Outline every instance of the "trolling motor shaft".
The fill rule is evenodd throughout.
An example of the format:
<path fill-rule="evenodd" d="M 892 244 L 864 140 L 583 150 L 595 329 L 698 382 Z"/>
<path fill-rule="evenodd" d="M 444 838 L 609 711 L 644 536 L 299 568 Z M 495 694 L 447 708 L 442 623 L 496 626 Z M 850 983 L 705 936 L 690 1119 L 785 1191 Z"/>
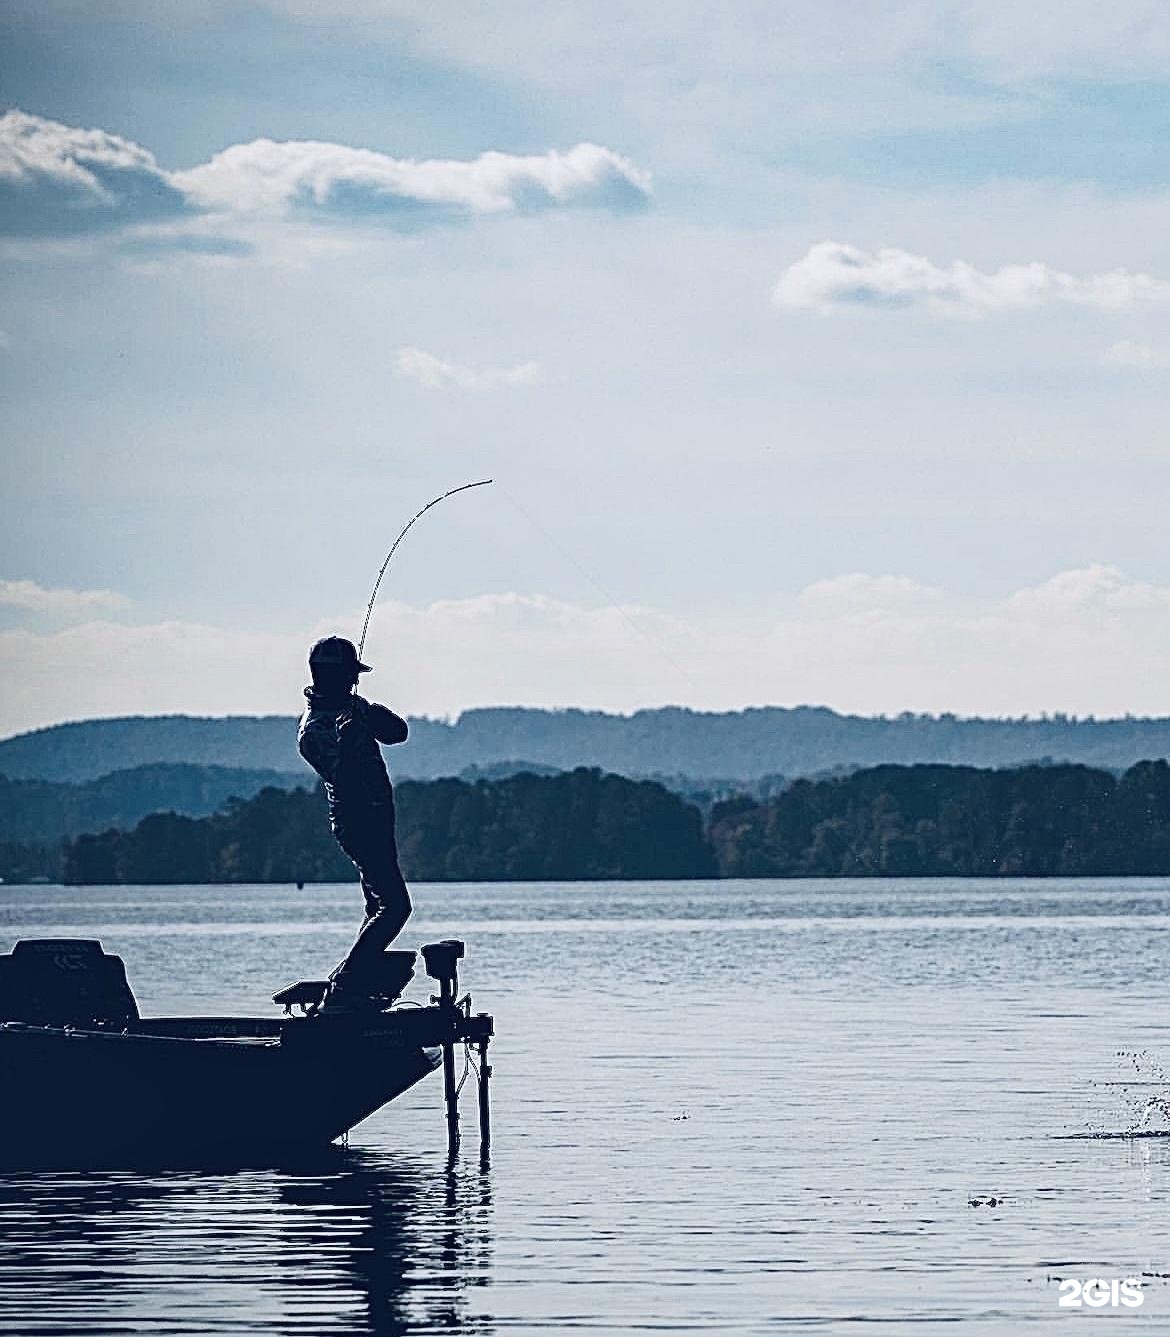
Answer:
<path fill-rule="evenodd" d="M 486 1013 L 472 1015 L 470 995 L 458 999 L 458 963 L 464 956 L 464 942 L 451 939 L 422 946 L 421 950 L 427 974 L 439 983 L 439 994 L 432 998 L 445 1022 L 445 1035 L 441 1045 L 449 1154 L 456 1154 L 460 1143 L 460 1123 L 458 1107 L 459 1088 L 455 1075 L 455 1045 L 460 1042 L 475 1046 L 478 1053 L 478 1108 L 481 1151 L 485 1153 L 490 1143 L 489 1081 L 492 1070 L 487 1060 L 488 1046 L 493 1033 L 493 1019 Z"/>

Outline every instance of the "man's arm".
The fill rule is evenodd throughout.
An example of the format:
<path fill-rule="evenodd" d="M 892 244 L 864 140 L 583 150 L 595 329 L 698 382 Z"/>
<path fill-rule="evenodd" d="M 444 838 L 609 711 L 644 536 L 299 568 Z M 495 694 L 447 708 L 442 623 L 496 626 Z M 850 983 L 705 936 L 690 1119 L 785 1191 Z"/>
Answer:
<path fill-rule="evenodd" d="M 381 743 L 389 745 L 398 744 L 406 741 L 409 732 L 407 722 L 391 710 L 379 704 L 367 702 L 363 699 L 354 697 L 363 703 L 368 725 L 375 738 Z"/>
<path fill-rule="evenodd" d="M 331 728 L 322 728 L 320 724 L 309 725 L 305 715 L 298 726 L 298 752 L 323 780 L 331 781 L 335 774 L 339 758 L 339 745 L 336 731 Z"/>

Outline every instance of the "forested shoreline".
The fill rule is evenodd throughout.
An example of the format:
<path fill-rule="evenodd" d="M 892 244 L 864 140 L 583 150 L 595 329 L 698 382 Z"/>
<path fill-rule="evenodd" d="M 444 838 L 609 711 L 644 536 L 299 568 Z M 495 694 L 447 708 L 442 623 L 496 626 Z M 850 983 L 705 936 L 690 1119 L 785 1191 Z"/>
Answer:
<path fill-rule="evenodd" d="M 1160 760 L 1139 763 L 1120 775 L 1079 765 L 1033 766 L 999 770 L 933 765 L 881 766 L 822 781 L 796 780 L 779 798 L 763 804 L 733 800 L 714 807 L 707 833 L 722 877 L 1109 876 L 1170 875 L 1170 765 Z"/>
<path fill-rule="evenodd" d="M 431 881 L 555 880 L 706 877 L 717 873 L 698 809 L 660 785 L 582 768 L 553 776 L 521 774 L 496 781 L 443 780 L 401 783 L 394 788 L 401 865 L 408 879 Z M 68 883 L 325 882 L 353 880 L 355 870 L 330 836 L 323 792 L 266 788 L 251 800 L 229 803 L 221 813 L 201 820 L 160 813 L 147 818 L 131 830 L 81 836 L 64 844 L 63 878 Z"/>
<path fill-rule="evenodd" d="M 413 881 L 539 881 L 596 879 L 1077 876 L 1170 875 L 1170 763 L 1161 760 L 1138 763 L 1121 775 L 1078 765 L 1037 765 L 997 770 L 945 765 L 884 765 L 824 779 L 798 780 L 767 801 L 745 796 L 715 804 L 705 822 L 701 809 L 657 782 L 634 780 L 588 768 L 551 775 L 519 774 L 496 780 L 405 781 L 396 787 L 399 845 L 404 872 Z M 160 883 L 332 882 L 353 880 L 355 871 L 330 838 L 322 790 L 265 788 L 250 799 L 232 799 L 217 813 L 199 818 L 156 812 L 129 829 L 78 835 L 57 847 L 0 845 L 0 870 L 9 882 L 35 876 L 77 884 Z"/>

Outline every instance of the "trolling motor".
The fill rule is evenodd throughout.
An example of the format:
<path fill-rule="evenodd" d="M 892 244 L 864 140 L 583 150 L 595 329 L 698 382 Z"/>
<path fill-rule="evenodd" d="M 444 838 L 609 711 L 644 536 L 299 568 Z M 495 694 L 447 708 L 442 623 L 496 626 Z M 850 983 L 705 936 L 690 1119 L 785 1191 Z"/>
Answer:
<path fill-rule="evenodd" d="M 273 1001 L 291 1018 L 295 1008 L 301 1020 L 340 1036 L 358 1027 L 364 1032 L 374 1026 L 379 1034 L 400 1036 L 404 1042 L 441 1050 L 449 1154 L 456 1154 L 460 1143 L 458 1100 L 462 1082 L 455 1079 L 455 1048 L 461 1044 L 467 1047 L 468 1061 L 476 1068 L 481 1155 L 486 1153 L 490 1144 L 489 1082 L 493 1070 L 488 1061 L 488 1044 L 494 1033 L 493 1017 L 485 1013 L 472 1014 L 470 993 L 459 998 L 458 964 L 465 952 L 464 942 L 452 939 L 424 945 L 421 952 L 427 975 L 438 983 L 439 993 L 430 997 L 431 1007 L 392 1007 L 413 974 L 416 952 L 390 949 L 362 967 L 357 983 L 365 999 L 365 1007 L 332 1015 L 326 1002 L 329 986 L 328 980 L 298 981 L 273 994 Z"/>
<path fill-rule="evenodd" d="M 444 1023 L 450 1030 L 450 1036 L 442 1041 L 442 1059 L 449 1154 L 457 1152 L 460 1142 L 458 1099 L 461 1083 L 456 1084 L 454 1045 L 461 1041 L 478 1052 L 477 1068 L 478 1110 L 481 1154 L 485 1154 L 490 1145 L 489 1081 L 493 1070 L 487 1059 L 489 1041 L 493 1033 L 493 1018 L 486 1013 L 472 1014 L 470 993 L 458 999 L 458 962 L 463 958 L 465 949 L 462 941 L 451 939 L 422 946 L 421 950 L 427 974 L 439 983 L 439 994 L 431 998 Z"/>

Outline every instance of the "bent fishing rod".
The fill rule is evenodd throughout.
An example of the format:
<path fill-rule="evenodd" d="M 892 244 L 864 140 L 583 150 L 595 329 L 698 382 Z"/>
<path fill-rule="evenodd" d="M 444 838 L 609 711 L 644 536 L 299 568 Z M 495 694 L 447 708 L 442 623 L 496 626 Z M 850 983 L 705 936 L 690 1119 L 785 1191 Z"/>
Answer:
<path fill-rule="evenodd" d="M 358 650 L 358 659 L 361 660 L 370 621 L 380 586 L 396 550 L 414 524 L 428 511 L 446 499 L 458 493 L 491 484 L 493 479 L 486 479 L 458 486 L 431 500 L 411 518 L 396 537 L 379 570 L 365 613 Z"/>

